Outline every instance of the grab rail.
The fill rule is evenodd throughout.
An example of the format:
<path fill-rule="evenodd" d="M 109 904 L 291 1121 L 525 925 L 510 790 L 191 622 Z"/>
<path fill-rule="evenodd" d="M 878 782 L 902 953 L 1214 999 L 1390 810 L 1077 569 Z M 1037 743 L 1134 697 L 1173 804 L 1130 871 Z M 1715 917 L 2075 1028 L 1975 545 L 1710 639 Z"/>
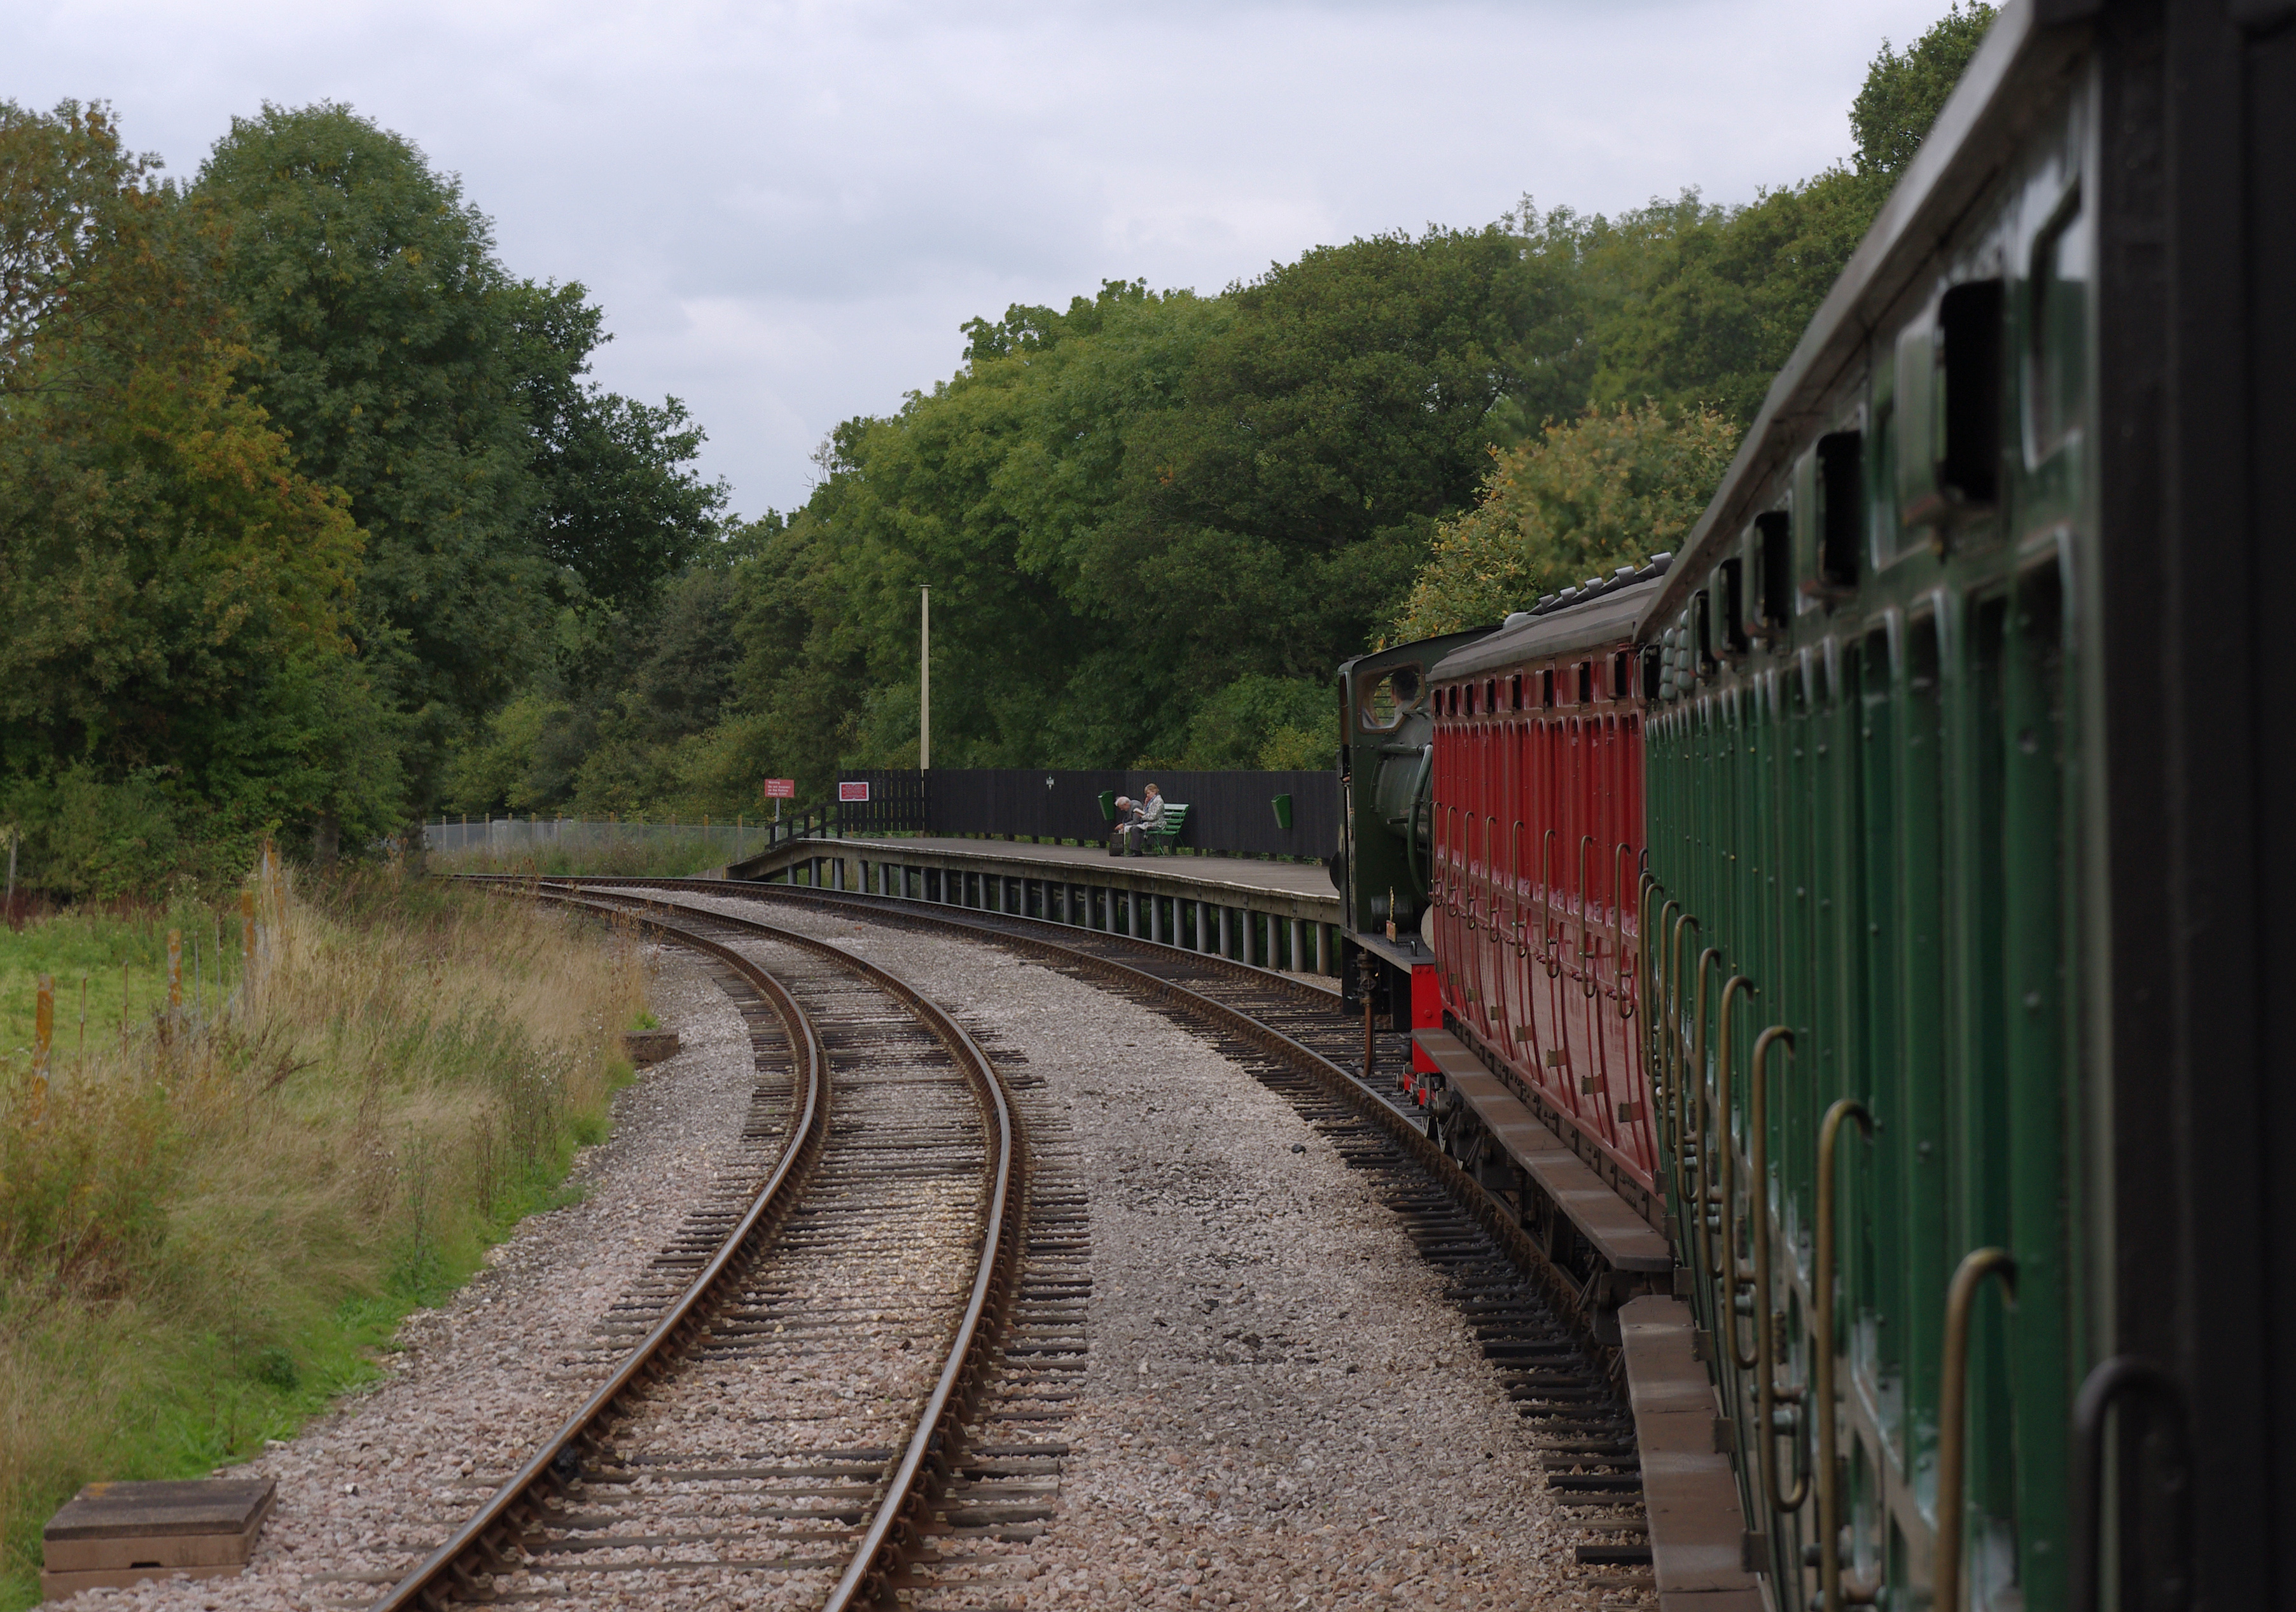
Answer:
<path fill-rule="evenodd" d="M 2193 1584 L 2191 1507 L 2193 1492 L 2190 1429 L 2184 1397 L 2175 1379 L 2163 1369 L 2134 1355 L 2117 1355 L 2099 1363 L 2088 1375 L 2077 1395 L 2072 1417 L 2074 1489 L 2068 1607 L 2070 1612 L 2097 1612 L 2102 1603 L 2098 1556 L 2102 1535 L 2105 1464 L 2103 1447 L 2107 1414 L 2122 1396 L 2143 1396 L 2157 1406 L 2169 1436 L 2176 1481 L 2163 1485 L 2170 1506 L 2174 1566 L 2161 1576 L 2156 1605 L 2177 1608 L 2189 1605 Z"/>
<path fill-rule="evenodd" d="M 1781 1388 L 1775 1379 L 1778 1360 L 1775 1316 L 1770 1303 L 1773 1283 L 1767 1129 L 1768 1058 L 1772 1047 L 1782 1043 L 1790 1053 L 1794 1051 L 1794 1032 L 1785 1025 L 1772 1025 L 1762 1032 L 1752 1047 L 1750 1103 L 1751 1191 L 1750 1194 L 1757 1311 L 1758 1412 L 1764 1488 L 1772 1509 L 1781 1512 L 1795 1512 L 1805 1503 L 1810 1490 L 1810 1471 L 1806 1459 L 1797 1462 L 1796 1486 L 1791 1494 L 1782 1493 L 1777 1484 L 1775 1419 L 1779 1401 L 1799 1407 L 1806 1399 L 1803 1388 Z M 1806 1450 L 1798 1428 L 1795 1445 L 1798 1454 Z"/>
<path fill-rule="evenodd" d="M 1696 1136 L 1698 1158 L 1693 1165 L 1695 1174 L 1682 1181 L 1680 1192 L 1694 1207 L 1698 1266 L 1702 1274 L 1714 1274 L 1707 1201 L 1707 1084 L 1705 1080 L 1708 962 L 1721 963 L 1721 949 L 1710 945 L 1702 950 L 1697 962 L 1697 992 L 1691 1059 L 1685 1077 L 1681 1083 L 1688 1107 L 1683 1117 L 1683 1134 Z"/>
<path fill-rule="evenodd" d="M 1817 1433 L 1813 1460 L 1818 1480 L 1818 1534 L 1822 1612 L 1836 1612 L 1846 1604 L 1872 1605 L 1879 1587 L 1857 1586 L 1861 1592 L 1844 1600 L 1839 1538 L 1841 1528 L 1841 1476 L 1836 1421 L 1834 1371 L 1835 1336 L 1834 1294 L 1838 1272 L 1835 1242 L 1836 1147 L 1842 1125 L 1853 1120 L 1869 1141 L 1874 1125 L 1869 1110 L 1855 1097 L 1842 1097 L 1831 1105 L 1822 1121 L 1818 1142 L 1816 1241 L 1813 1282 L 1817 1336 L 1813 1354 Z"/>
<path fill-rule="evenodd" d="M 1747 1273 L 1738 1263 L 1734 1195 L 1734 1152 L 1729 1131 L 1733 1080 L 1733 1043 L 1730 1031 L 1733 1000 L 1741 987 L 1750 995 L 1759 996 L 1759 987 L 1746 976 L 1734 973 L 1725 984 L 1718 1011 L 1718 1052 L 1713 1141 L 1701 1149 L 1702 1166 L 1710 1149 L 1718 1161 L 1712 1174 L 1718 1183 L 1722 1248 L 1719 1264 L 1710 1264 L 1708 1274 L 1723 1279 L 1721 1330 L 1730 1362 L 1741 1371 L 1754 1370 L 1759 1360 L 1739 1354 L 1736 1321 L 1736 1297 Z"/>
<path fill-rule="evenodd" d="M 2010 1305 L 2015 1301 L 2017 1264 L 2006 1248 L 1988 1247 L 1972 1251 L 1960 1262 L 1948 1288 L 1944 1330 L 1939 1404 L 1936 1502 L 1937 1524 L 1933 1536 L 1931 1563 L 1932 1606 L 1939 1612 L 1958 1612 L 1961 1603 L 1962 1540 L 1965 1514 L 1964 1483 L 1969 1338 L 1977 1294 L 1988 1277 L 1999 1277 Z"/>

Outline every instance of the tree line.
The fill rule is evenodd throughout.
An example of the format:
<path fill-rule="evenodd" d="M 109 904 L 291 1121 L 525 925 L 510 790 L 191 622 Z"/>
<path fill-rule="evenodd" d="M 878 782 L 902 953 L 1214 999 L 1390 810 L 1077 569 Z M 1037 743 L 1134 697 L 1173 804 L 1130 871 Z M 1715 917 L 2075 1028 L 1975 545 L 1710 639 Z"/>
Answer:
<path fill-rule="evenodd" d="M 702 435 L 675 398 L 653 405 L 610 394 L 585 379 L 603 315 L 580 285 L 520 279 L 498 261 L 488 219 L 411 144 L 340 105 L 272 108 L 234 124 L 189 182 L 171 183 L 127 146 L 108 108 L 69 102 L 44 114 L 0 102 L 0 829 L 18 839 L 29 880 L 65 895 L 118 896 L 242 867 L 256 837 L 283 832 L 323 855 L 381 841 L 437 803 L 459 751 L 538 668 L 655 602 L 664 585 L 724 542 L 726 493 L 691 470 Z"/>
<path fill-rule="evenodd" d="M 934 762 L 942 765 L 1300 766 L 1329 759 L 1334 663 L 1382 639 L 1492 619 L 1556 586 L 1665 546 L 1693 520 L 1769 384 L 1981 38 L 1990 11 L 1958 5 L 1906 49 L 1881 48 L 1855 102 L 1848 160 L 1735 208 L 1685 194 L 1610 217 L 1524 203 L 1499 222 L 1322 246 L 1213 296 L 1114 280 L 1061 307 L 1019 306 L 969 322 L 956 373 L 828 435 L 805 503 L 742 521 L 691 467 L 701 432 L 681 406 L 614 397 L 584 378 L 603 317 L 580 286 L 518 279 L 497 262 L 486 218 L 412 144 L 334 105 L 240 119 L 188 184 L 163 184 L 96 107 L 0 113 L 0 822 L 18 824 L 57 889 L 109 892 L 275 831 L 317 849 L 369 845 L 431 811 L 733 815 L 755 807 L 760 777 L 792 774 L 816 798 L 842 767 L 915 764 L 918 589 L 933 590 Z"/>

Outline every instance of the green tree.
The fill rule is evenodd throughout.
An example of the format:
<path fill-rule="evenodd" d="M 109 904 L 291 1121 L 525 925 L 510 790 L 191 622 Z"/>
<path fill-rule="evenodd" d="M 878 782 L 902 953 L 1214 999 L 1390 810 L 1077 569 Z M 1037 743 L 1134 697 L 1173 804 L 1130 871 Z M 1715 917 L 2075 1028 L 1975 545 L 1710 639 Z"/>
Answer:
<path fill-rule="evenodd" d="M 31 830 L 40 881 L 61 892 L 109 895 L 155 884 L 174 872 L 231 872 L 255 834 L 334 809 L 372 826 L 396 812 L 398 778 L 367 754 L 382 719 L 348 655 L 344 629 L 362 542 L 340 494 L 305 478 L 260 408 L 234 391 L 236 323 L 214 292 L 212 217 L 154 181 L 150 162 L 126 154 L 105 110 L 67 103 L 46 118 L 0 102 L 0 207 L 11 272 L 0 313 L 0 782 L 6 816 Z"/>
<path fill-rule="evenodd" d="M 1393 628 L 1403 642 L 1494 623 L 1554 592 L 1676 548 L 1695 522 L 1728 463 L 1740 435 L 1734 423 L 1710 410 L 1672 419 L 1655 403 L 1592 413 L 1575 421 L 1550 426 L 1538 438 L 1496 455 L 1475 508 L 1439 528 L 1430 557 Z"/>
<path fill-rule="evenodd" d="M 1909 164 L 1980 44 L 1996 14 L 1996 8 L 1981 0 L 1972 0 L 1965 11 L 1961 0 L 1954 0 L 1951 10 L 1903 53 L 1894 52 L 1885 39 L 1851 108 L 1850 119 L 1857 147 L 1854 161 L 1857 174 L 1895 178 Z"/>
<path fill-rule="evenodd" d="M 490 223 L 413 144 L 337 103 L 236 119 L 201 170 L 196 189 L 230 224 L 223 282 L 255 332 L 242 385 L 287 433 L 304 472 L 344 490 L 370 539 L 353 629 L 364 659 L 397 711 L 418 810 L 437 798 L 447 755 L 551 658 L 553 622 L 563 605 L 611 610 L 637 604 L 714 539 L 726 494 L 689 469 L 703 436 L 675 398 L 656 408 L 607 393 L 584 379 L 603 322 L 581 287 L 515 280 L 496 258 Z"/>
<path fill-rule="evenodd" d="M 196 191 L 220 210 L 230 228 L 223 265 L 226 289 L 255 332 L 245 390 L 287 434 L 304 473 L 344 490 L 369 540 L 355 628 L 364 657 L 395 704 L 410 715 L 414 769 L 422 792 L 446 741 L 507 694 L 533 657 L 549 593 L 550 571 L 528 531 L 537 497 L 517 364 L 540 344 L 524 338 L 521 320 L 537 299 L 514 285 L 495 260 L 488 222 L 409 143 L 336 103 L 239 118 L 201 170 Z"/>

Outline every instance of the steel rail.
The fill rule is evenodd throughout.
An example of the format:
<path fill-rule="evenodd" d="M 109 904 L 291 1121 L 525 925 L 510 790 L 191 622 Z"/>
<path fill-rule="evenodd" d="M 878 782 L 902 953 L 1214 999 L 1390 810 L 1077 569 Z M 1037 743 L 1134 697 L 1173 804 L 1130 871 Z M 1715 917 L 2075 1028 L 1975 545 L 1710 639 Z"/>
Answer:
<path fill-rule="evenodd" d="M 457 1532 L 375 1603 L 372 1612 L 398 1612 L 441 1608 L 450 1600 L 491 1598 L 477 1578 L 506 1567 L 529 1527 L 545 1522 L 544 1497 L 562 1491 L 580 1470 L 580 1455 L 617 1417 L 632 1393 L 664 1373 L 671 1357 L 690 1348 L 706 1327 L 708 1309 L 737 1262 L 778 1227 L 823 1149 L 829 1106 L 826 1055 L 811 1022 L 774 976 L 730 948 L 643 915 L 640 923 L 668 939 L 709 953 L 731 966 L 765 997 L 782 1021 L 800 1065 L 794 1088 L 790 1141 L 746 1212 L 685 1292 L 607 1380 Z M 619 916 L 627 911 L 553 891 L 536 894 L 561 904 Z"/>
<path fill-rule="evenodd" d="M 844 1574 L 824 1605 L 830 1612 L 884 1600 L 919 1548 L 931 1508 L 945 1489 L 962 1453 L 964 1427 L 976 1405 L 991 1350 L 996 1344 L 1012 1300 L 1024 1245 L 1025 1137 L 1017 1109 L 993 1061 L 952 1018 L 898 976 L 828 941 L 747 918 L 611 889 L 596 892 L 627 906 L 606 908 L 595 901 L 579 904 L 610 911 L 640 910 L 654 926 L 685 935 L 652 915 L 666 912 L 702 919 L 808 952 L 862 978 L 906 1005 L 939 1039 L 972 1086 L 989 1133 L 993 1158 L 974 1280 L 942 1368 L 890 1481 Z M 551 882 L 577 886 L 588 881 L 543 881 L 534 893 L 554 897 Z"/>
<path fill-rule="evenodd" d="M 721 880 L 676 880 L 614 877 L 545 879 L 539 882 L 604 894 L 619 888 L 670 889 L 726 897 L 776 901 L 846 912 L 864 912 L 882 921 L 993 937 L 1102 977 L 1130 993 L 1161 1001 L 1243 1040 L 1308 1076 L 1363 1118 L 1379 1128 L 1496 1242 L 1514 1264 L 1536 1279 L 1562 1314 L 1570 1316 L 1615 1389 L 1624 1392 L 1624 1358 L 1620 1347 L 1595 1336 L 1592 1322 L 1591 1292 L 1552 1260 L 1526 1230 L 1414 1124 L 1322 1054 L 1229 1003 L 1098 953 L 1063 944 L 1054 937 L 1079 933 L 1078 927 L 1026 916 L 890 896 Z M 1226 958 L 1104 930 L 1080 931 L 1151 953 L 1164 953 L 1308 1005 L 1330 1009 L 1332 994 L 1275 972 Z M 465 874 L 464 878 L 527 886 L 537 881 L 516 876 Z M 671 906 L 673 910 L 747 922 L 710 910 Z"/>

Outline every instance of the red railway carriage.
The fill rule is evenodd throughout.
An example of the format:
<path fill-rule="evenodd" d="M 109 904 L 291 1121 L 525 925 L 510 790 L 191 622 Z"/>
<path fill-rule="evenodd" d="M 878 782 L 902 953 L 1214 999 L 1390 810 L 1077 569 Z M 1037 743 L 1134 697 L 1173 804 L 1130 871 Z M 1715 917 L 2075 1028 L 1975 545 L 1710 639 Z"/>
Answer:
<path fill-rule="evenodd" d="M 1603 1174 L 1654 1192 L 1658 1154 L 1642 1051 L 1636 896 L 1644 838 L 1640 662 L 1631 639 L 1637 614 L 1653 592 L 1658 567 L 1620 576 L 1610 586 L 1554 600 L 1527 619 L 1448 655 L 1432 669 L 1431 858 L 1427 924 L 1446 1019 L 1526 1093 L 1584 1157 L 1608 1161 Z"/>

